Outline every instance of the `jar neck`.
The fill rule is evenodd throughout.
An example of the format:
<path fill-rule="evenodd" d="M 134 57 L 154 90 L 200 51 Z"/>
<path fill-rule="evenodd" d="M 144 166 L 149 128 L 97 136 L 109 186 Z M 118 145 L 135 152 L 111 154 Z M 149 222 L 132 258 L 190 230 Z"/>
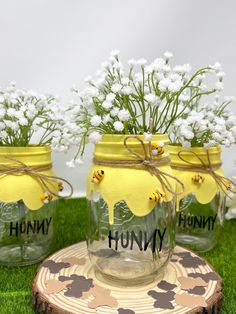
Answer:
<path fill-rule="evenodd" d="M 104 134 L 100 142 L 95 145 L 94 154 L 94 158 L 98 160 L 133 160 L 138 158 L 130 152 L 125 145 L 124 141 L 126 137 L 133 136 L 137 137 L 143 141 L 146 150 L 149 154 L 149 142 L 145 140 L 144 135 L 124 135 L 108 134 Z M 127 146 L 133 151 L 142 156 L 144 156 L 144 151 L 141 142 L 135 138 L 131 137 L 126 141 Z M 157 134 L 153 136 L 151 142 L 154 143 L 163 142 L 166 147 L 169 142 L 168 134 Z M 163 153 L 160 158 L 168 156 L 167 149 L 164 154 Z"/>
<path fill-rule="evenodd" d="M 10 147 L 4 146 L 0 147 L 0 165 L 20 165 L 16 162 L 14 162 L 14 160 L 19 161 L 27 165 L 28 166 L 44 166 L 49 165 L 52 163 L 51 158 L 51 150 L 50 146 L 35 146 L 31 145 L 33 146 L 21 147 Z"/>
<path fill-rule="evenodd" d="M 204 147 L 196 147 L 184 148 L 180 146 L 177 146 L 169 145 L 168 148 L 171 160 L 171 165 L 174 166 L 182 166 L 186 165 L 186 161 L 194 165 L 198 166 L 202 166 L 202 164 L 200 160 L 201 159 L 206 165 L 210 165 L 209 164 L 209 159 L 211 164 L 213 166 L 220 165 L 221 163 L 221 147 L 219 146 L 212 147 L 206 150 Z M 179 155 L 180 151 L 181 152 L 181 156 L 184 160 L 181 159 Z M 196 157 L 198 156 L 200 159 Z"/>

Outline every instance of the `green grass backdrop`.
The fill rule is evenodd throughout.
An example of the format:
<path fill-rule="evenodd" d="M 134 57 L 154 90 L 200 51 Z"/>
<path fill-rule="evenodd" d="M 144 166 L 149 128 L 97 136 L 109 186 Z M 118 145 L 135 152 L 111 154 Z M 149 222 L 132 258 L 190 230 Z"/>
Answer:
<path fill-rule="evenodd" d="M 236 221 L 230 221 L 225 223 L 225 227 L 219 245 L 213 250 L 202 255 L 211 263 L 223 279 L 223 286 L 224 304 L 220 314 L 236 314 Z M 0 314 L 30 314 L 34 313 L 31 306 L 31 292 L 32 282 L 39 264 L 26 267 L 0 267 Z M 60 200 L 57 214 L 56 235 L 53 247 L 54 251 L 85 239 L 86 205 L 86 200 L 82 198 L 80 199 Z"/>

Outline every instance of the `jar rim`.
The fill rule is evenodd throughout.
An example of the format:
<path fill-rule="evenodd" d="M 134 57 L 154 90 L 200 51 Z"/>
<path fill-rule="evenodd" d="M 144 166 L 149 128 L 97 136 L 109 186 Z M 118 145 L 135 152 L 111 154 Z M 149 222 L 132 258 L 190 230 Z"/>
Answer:
<path fill-rule="evenodd" d="M 197 155 L 205 156 L 207 153 L 208 150 L 210 156 L 211 155 L 220 154 L 222 150 L 220 145 L 209 147 L 211 148 L 206 149 L 205 147 L 199 146 L 195 147 L 185 148 L 179 145 L 173 145 L 169 144 L 168 147 L 169 154 L 176 155 L 181 151 L 183 150 L 184 151 L 184 155 L 190 155 L 192 151 L 193 152 L 199 154 Z"/>
<path fill-rule="evenodd" d="M 115 134 L 105 133 L 107 134 L 102 134 L 102 138 L 100 142 L 98 144 L 102 141 L 110 141 L 110 140 L 114 142 L 114 140 L 118 142 L 122 140 L 123 141 L 125 137 L 132 136 L 136 136 L 142 139 L 145 139 L 145 136 L 142 134 Z M 164 141 L 169 143 L 169 139 L 168 134 L 164 133 L 157 133 L 152 135 L 152 140 L 157 141 Z"/>
<path fill-rule="evenodd" d="M 28 146 L 23 147 L 7 146 L 0 146 L 0 157 L 2 154 L 2 156 L 7 154 L 12 155 L 22 156 L 31 155 L 38 155 L 51 153 L 51 147 L 48 145 L 38 146 L 40 145 L 30 145 Z"/>

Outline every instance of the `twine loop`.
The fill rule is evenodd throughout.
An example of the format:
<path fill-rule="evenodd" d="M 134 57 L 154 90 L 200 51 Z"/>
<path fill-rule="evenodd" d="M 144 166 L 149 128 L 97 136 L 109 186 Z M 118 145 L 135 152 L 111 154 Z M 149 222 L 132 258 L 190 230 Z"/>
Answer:
<path fill-rule="evenodd" d="M 206 173 L 212 176 L 220 190 L 231 199 L 230 195 L 228 195 L 227 191 L 229 191 L 233 193 L 236 191 L 232 190 L 233 186 L 235 189 L 235 183 L 230 179 L 224 176 L 220 175 L 215 172 L 215 170 L 221 167 L 222 163 L 217 163 L 213 165 L 210 159 L 210 155 L 208 149 L 206 149 L 207 163 L 197 154 L 193 151 L 189 150 L 182 150 L 178 153 L 178 157 L 187 165 L 177 166 L 172 166 L 172 168 L 180 170 L 185 170 L 202 173 Z M 182 156 L 185 153 L 189 153 L 196 157 L 199 161 L 201 165 L 197 165 L 192 162 L 187 160 L 187 159 Z"/>
<path fill-rule="evenodd" d="M 70 197 L 73 193 L 73 188 L 70 182 L 67 180 L 63 178 L 56 176 L 47 175 L 42 173 L 43 171 L 50 170 L 52 167 L 52 163 L 48 164 L 49 165 L 37 166 L 29 166 L 17 159 L 9 157 L 5 157 L 6 159 L 14 162 L 19 165 L 8 165 L 0 164 L 0 176 L 7 175 L 27 174 L 37 179 L 47 192 L 48 192 L 56 197 L 65 198 L 66 198 Z M 70 188 L 70 192 L 69 194 L 65 196 L 61 196 L 50 189 L 48 182 L 50 182 L 55 183 L 60 181 L 66 183 L 69 187 Z"/>
<path fill-rule="evenodd" d="M 112 166 L 131 167 L 135 168 L 137 167 L 143 168 L 148 171 L 151 175 L 155 175 L 161 184 L 163 189 L 166 190 L 175 196 L 182 194 L 184 190 L 184 185 L 179 179 L 167 172 L 164 172 L 157 167 L 163 165 L 167 165 L 170 163 L 170 159 L 168 157 L 164 157 L 161 159 L 153 159 L 151 152 L 151 144 L 149 141 L 148 152 L 145 146 L 144 141 L 135 135 L 131 135 L 124 138 L 124 144 L 125 148 L 129 151 L 131 155 L 135 156 L 138 159 L 134 160 L 114 160 L 116 161 L 108 160 L 98 160 L 94 158 L 93 163 L 100 165 Z M 128 139 L 134 139 L 140 142 L 143 152 L 143 156 L 130 147 L 128 143 Z M 172 189 L 171 185 L 168 179 L 174 179 L 175 183 L 181 185 L 181 190 L 182 191 L 178 192 Z"/>

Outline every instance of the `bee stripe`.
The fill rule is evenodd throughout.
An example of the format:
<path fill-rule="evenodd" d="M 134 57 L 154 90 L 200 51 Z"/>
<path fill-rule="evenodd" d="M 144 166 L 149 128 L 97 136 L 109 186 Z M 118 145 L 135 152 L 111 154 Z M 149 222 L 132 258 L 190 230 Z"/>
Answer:
<path fill-rule="evenodd" d="M 96 179 L 100 180 L 102 178 L 102 174 L 101 176 L 100 174 L 95 172 L 94 175 Z"/>

